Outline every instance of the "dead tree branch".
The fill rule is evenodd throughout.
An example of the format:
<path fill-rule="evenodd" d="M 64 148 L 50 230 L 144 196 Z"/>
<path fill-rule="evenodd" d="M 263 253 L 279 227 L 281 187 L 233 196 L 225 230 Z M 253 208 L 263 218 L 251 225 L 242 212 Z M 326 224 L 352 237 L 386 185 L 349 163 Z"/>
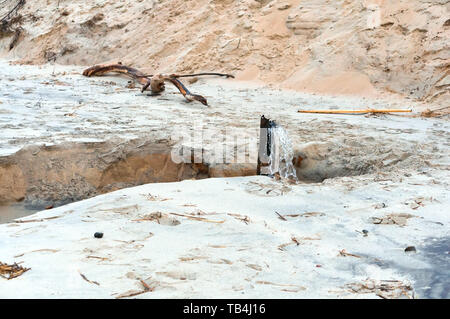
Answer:
<path fill-rule="evenodd" d="M 169 76 L 177 78 L 189 77 L 206 76 L 223 76 L 227 78 L 235 78 L 233 75 L 229 74 L 219 73 L 215 73 L 207 72 L 205 73 L 186 74 L 182 75 L 176 74 L 172 74 Z M 147 77 L 151 77 L 154 75 L 144 75 Z"/>
<path fill-rule="evenodd" d="M 9 50 L 12 50 L 17 43 L 24 29 L 21 27 L 12 28 L 12 25 L 22 21 L 22 16 L 17 14 L 18 10 L 25 5 L 25 0 L 19 0 L 13 8 L 4 16 L 0 20 L 0 38 L 7 36 L 13 35 L 12 39 L 9 45 Z"/>
<path fill-rule="evenodd" d="M 0 23 L 3 25 L 7 24 L 11 18 L 15 15 L 20 8 L 25 4 L 25 0 L 19 0 L 15 6 L 3 17 L 0 19 Z"/>
<path fill-rule="evenodd" d="M 83 75 L 89 77 L 94 76 L 98 76 L 113 72 L 127 75 L 142 85 L 141 92 L 143 92 L 149 88 L 153 94 L 159 94 L 165 90 L 165 82 L 171 82 L 188 101 L 197 101 L 208 106 L 206 98 L 200 95 L 191 93 L 183 83 L 177 78 L 185 77 L 209 75 L 224 76 L 228 78 L 234 78 L 234 76 L 229 74 L 215 73 L 202 73 L 181 75 L 173 74 L 167 75 L 161 74 L 149 75 L 131 67 L 123 65 L 120 62 L 116 64 L 111 64 L 95 65 L 83 71 Z"/>

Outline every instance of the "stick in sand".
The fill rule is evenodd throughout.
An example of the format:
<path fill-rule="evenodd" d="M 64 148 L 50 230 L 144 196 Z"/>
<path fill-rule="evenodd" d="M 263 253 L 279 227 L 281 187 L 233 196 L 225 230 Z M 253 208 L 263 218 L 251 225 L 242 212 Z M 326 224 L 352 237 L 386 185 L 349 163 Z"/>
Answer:
<path fill-rule="evenodd" d="M 412 110 L 398 109 L 367 109 L 365 110 L 300 110 L 297 112 L 302 113 L 311 113 L 332 114 L 356 114 L 375 113 L 382 113 L 403 112 L 412 112 Z"/>

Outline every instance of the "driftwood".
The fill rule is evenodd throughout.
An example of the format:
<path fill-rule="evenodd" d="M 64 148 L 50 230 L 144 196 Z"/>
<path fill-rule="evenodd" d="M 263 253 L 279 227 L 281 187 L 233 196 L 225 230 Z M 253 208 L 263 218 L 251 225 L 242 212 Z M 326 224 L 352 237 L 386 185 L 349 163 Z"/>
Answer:
<path fill-rule="evenodd" d="M 89 283 L 94 284 L 100 286 L 100 284 L 98 282 L 89 280 L 85 275 L 80 272 L 79 273 L 80 275 L 83 279 L 84 280 L 88 282 Z"/>
<path fill-rule="evenodd" d="M 169 82 L 176 86 L 182 95 L 189 101 L 198 101 L 204 105 L 208 105 L 206 100 L 203 96 L 191 93 L 186 87 L 178 78 L 185 77 L 212 75 L 229 77 L 234 78 L 233 75 L 217 73 L 202 73 L 181 75 L 175 74 L 166 75 L 162 74 L 156 74 L 154 75 L 146 74 L 134 68 L 120 64 L 120 62 L 116 64 L 95 65 L 83 71 L 83 75 L 88 77 L 101 75 L 112 72 L 125 74 L 141 84 L 142 85 L 141 92 L 143 92 L 149 88 L 153 94 L 159 94 L 165 90 L 165 82 Z"/>
<path fill-rule="evenodd" d="M 339 256 L 341 256 L 345 257 L 349 256 L 357 258 L 361 258 L 361 256 L 354 254 L 346 252 L 345 248 L 344 250 L 343 248 L 340 252 L 339 250 Z"/>

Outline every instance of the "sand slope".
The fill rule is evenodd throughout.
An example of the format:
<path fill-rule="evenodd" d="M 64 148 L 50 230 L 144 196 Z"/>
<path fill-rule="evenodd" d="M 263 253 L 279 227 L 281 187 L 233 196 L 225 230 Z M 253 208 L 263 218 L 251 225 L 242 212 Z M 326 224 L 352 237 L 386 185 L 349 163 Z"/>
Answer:
<path fill-rule="evenodd" d="M 353 1 L 300 0 L 282 1 L 252 0 L 230 1 L 194 0 L 142 1 L 138 0 L 52 1 L 29 1 L 20 12 L 23 31 L 15 47 L 8 52 L 12 34 L 0 37 L 0 54 L 9 58 L 16 58 L 25 63 L 42 63 L 53 61 L 64 64 L 80 64 L 85 65 L 117 59 L 153 71 L 174 72 L 218 70 L 237 73 L 240 79 L 260 81 L 290 89 L 329 94 L 356 94 L 375 97 L 378 93 L 393 93 L 417 99 L 445 103 L 449 96 L 449 2 L 444 0 L 392 1 L 375 0 Z"/>

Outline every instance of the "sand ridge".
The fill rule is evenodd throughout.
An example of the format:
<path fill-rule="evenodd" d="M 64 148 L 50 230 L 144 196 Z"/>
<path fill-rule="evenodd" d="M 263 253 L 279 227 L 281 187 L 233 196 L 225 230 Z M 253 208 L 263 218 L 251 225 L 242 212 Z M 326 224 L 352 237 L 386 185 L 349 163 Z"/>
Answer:
<path fill-rule="evenodd" d="M 257 81 L 279 87 L 321 94 L 351 94 L 370 96 L 390 94 L 442 104 L 449 98 L 449 44 L 448 1 L 383 1 L 275 0 L 271 1 L 259 0 L 225 1 L 205 0 L 185 1 L 181 0 L 153 1 L 129 0 L 65 1 L 51 2 L 40 0 L 27 2 L 20 12 L 23 31 L 20 39 L 12 50 L 8 50 L 12 35 L 0 37 L 0 56 L 19 59 L 20 63 L 39 64 L 49 62 L 84 65 L 118 60 L 155 72 L 223 71 L 236 73 L 238 79 Z"/>

